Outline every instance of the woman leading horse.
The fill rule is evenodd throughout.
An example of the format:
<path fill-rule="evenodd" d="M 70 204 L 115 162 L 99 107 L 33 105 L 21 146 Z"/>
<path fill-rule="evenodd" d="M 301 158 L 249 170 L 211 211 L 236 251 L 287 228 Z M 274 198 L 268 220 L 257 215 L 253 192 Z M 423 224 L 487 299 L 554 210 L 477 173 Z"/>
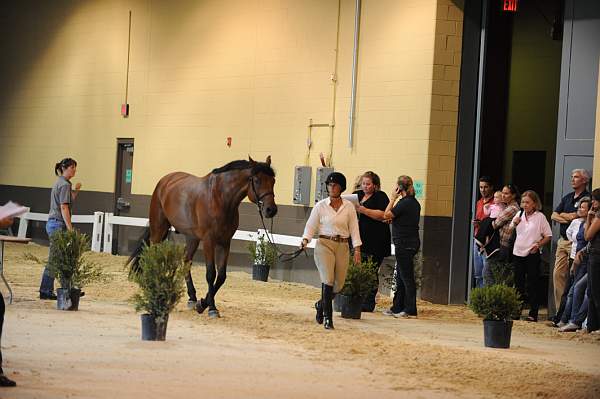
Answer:
<path fill-rule="evenodd" d="M 273 189 L 275 182 L 275 174 L 270 165 L 272 157 L 268 156 L 265 162 L 257 162 L 249 157 L 249 161 L 242 160 L 234 161 L 214 170 L 204 177 L 198 177 L 182 172 L 176 172 L 166 175 L 158 182 L 151 199 L 149 215 L 149 228 L 129 260 L 134 273 L 137 269 L 137 264 L 144 242 L 157 243 L 165 239 L 171 226 L 186 237 L 185 259 L 190 263 L 201 241 L 206 264 L 206 279 L 209 287 L 206 296 L 197 301 L 196 292 L 190 272 L 186 279 L 189 302 L 201 314 L 208 306 L 210 318 L 220 317 L 215 304 L 215 295 L 226 279 L 226 270 L 231 240 L 239 225 L 239 205 L 246 196 L 257 205 L 260 213 L 268 218 L 274 217 L 277 212 Z"/>

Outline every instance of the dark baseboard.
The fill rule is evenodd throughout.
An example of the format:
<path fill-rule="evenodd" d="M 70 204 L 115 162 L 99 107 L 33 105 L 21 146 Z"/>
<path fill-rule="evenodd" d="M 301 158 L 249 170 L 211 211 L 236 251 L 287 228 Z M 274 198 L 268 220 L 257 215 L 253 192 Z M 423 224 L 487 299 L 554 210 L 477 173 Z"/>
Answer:
<path fill-rule="evenodd" d="M 436 303 L 448 303 L 450 251 L 451 217 L 441 217 L 425 216 L 421 218 L 422 250 L 423 256 L 421 298 Z M 270 271 L 271 278 L 308 284 L 318 287 L 320 282 L 311 251 L 308 256 L 299 256 L 292 261 L 279 264 Z M 30 207 L 33 212 L 48 213 L 50 188 L 40 188 L 0 185 L 0 204 L 11 200 Z M 287 205 L 281 205 L 277 216 L 273 222 L 273 229 L 275 233 L 300 236 L 312 208 Z M 73 206 L 73 214 L 91 214 L 95 211 L 114 212 L 114 193 L 82 191 Z M 229 269 L 251 272 L 251 265 L 247 249 L 247 242 L 233 240 L 229 260 Z M 263 227 L 255 204 L 243 202 L 240 206 L 240 230 L 255 231 Z M 129 255 L 143 232 L 143 228 L 131 227 L 120 227 L 118 251 L 119 255 Z M 128 216 L 137 217 L 147 217 L 150 200 L 150 195 L 134 195 Z M 47 236 L 45 230 L 45 223 L 32 221 L 29 225 L 28 234 L 35 242 L 47 245 Z M 91 225 L 79 225 L 80 230 L 91 235 Z M 199 261 L 204 260 L 200 249 L 194 258 Z M 184 237 L 173 233 L 173 239 L 183 242 Z M 386 264 L 393 265 L 395 261 L 393 257 L 384 260 Z M 281 246 L 282 250 L 288 252 L 296 248 Z M 266 220 L 267 228 L 271 229 L 270 220 Z M 18 222 L 15 223 L 14 232 L 18 227 Z M 387 291 L 383 285 L 382 290 Z"/>

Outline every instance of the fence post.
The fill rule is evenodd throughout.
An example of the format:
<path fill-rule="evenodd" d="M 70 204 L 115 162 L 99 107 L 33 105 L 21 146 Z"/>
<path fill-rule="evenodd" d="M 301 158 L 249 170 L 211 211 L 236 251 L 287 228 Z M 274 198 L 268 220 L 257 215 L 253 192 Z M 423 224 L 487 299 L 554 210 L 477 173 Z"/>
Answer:
<path fill-rule="evenodd" d="M 94 212 L 94 221 L 93 225 L 92 234 L 91 250 L 95 252 L 101 252 L 102 240 L 103 242 L 102 236 L 102 232 L 104 217 L 104 212 Z"/>
<path fill-rule="evenodd" d="M 104 235 L 103 252 L 111 254 L 112 252 L 112 241 L 113 225 L 111 222 L 111 218 L 113 215 L 113 213 L 105 213 L 104 218 Z"/>
<path fill-rule="evenodd" d="M 23 238 L 25 238 L 27 234 L 28 222 L 30 221 L 26 218 L 31 208 L 27 208 L 27 212 L 18 217 L 20 218 L 18 233 L 18 237 Z"/>

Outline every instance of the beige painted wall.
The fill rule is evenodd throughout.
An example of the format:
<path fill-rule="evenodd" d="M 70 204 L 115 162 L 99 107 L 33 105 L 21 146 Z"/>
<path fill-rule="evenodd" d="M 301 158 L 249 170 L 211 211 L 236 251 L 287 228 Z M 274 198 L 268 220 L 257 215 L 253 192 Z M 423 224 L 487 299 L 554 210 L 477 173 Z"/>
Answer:
<path fill-rule="evenodd" d="M 201 175 L 229 161 L 250 156 L 261 160 L 271 153 L 278 176 L 276 194 L 281 204 L 292 204 L 293 166 L 304 164 L 307 157 L 308 122 L 336 124 L 332 134 L 328 128 L 313 128 L 309 164 L 318 167 L 318 153 L 329 154 L 333 139 L 332 165 L 351 179 L 366 170 L 374 170 L 382 177 L 384 190 L 390 191 L 398 174 L 408 174 L 425 185 L 424 214 L 451 216 L 462 27 L 462 12 L 449 0 L 363 0 L 355 139 L 354 148 L 348 146 L 348 112 L 350 102 L 354 0 L 326 0 L 223 0 L 219 1 L 107 0 L 79 2 L 21 2 L 4 18 L 0 33 L 17 39 L 3 51 L 10 62 L 0 81 L 5 90 L 0 99 L 0 184 L 48 187 L 53 183 L 53 164 L 67 154 L 79 161 L 78 176 L 87 190 L 112 192 L 114 187 L 116 137 L 135 138 L 133 192 L 150 195 L 157 180 L 169 171 L 182 170 Z M 129 9 L 132 13 L 132 23 L 129 89 L 130 118 L 121 118 L 119 108 L 125 97 Z M 234 140 L 230 149 L 225 145 L 228 135 Z M 339 46 L 336 57 L 339 11 Z M 337 75 L 337 87 L 331 80 Z"/>
<path fill-rule="evenodd" d="M 600 146 L 596 145 L 594 147 L 593 176 L 593 188 L 599 187 L 598 183 L 600 179 Z M 598 91 L 596 113 L 595 139 L 595 143 L 600 143 L 600 57 L 598 63 L 599 64 L 598 83 L 597 81 Z"/>

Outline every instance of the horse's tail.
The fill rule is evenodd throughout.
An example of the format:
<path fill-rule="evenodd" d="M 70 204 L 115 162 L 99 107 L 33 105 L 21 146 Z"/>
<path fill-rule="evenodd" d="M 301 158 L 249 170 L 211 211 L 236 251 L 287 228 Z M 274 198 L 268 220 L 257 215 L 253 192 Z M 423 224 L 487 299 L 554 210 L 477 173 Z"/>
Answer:
<path fill-rule="evenodd" d="M 150 227 L 147 227 L 140 238 L 136 247 L 133 252 L 130 256 L 125 265 L 126 267 L 129 266 L 129 275 L 130 277 L 135 274 L 138 274 L 140 270 L 139 262 L 140 256 L 145 246 L 149 245 L 150 241 Z"/>

